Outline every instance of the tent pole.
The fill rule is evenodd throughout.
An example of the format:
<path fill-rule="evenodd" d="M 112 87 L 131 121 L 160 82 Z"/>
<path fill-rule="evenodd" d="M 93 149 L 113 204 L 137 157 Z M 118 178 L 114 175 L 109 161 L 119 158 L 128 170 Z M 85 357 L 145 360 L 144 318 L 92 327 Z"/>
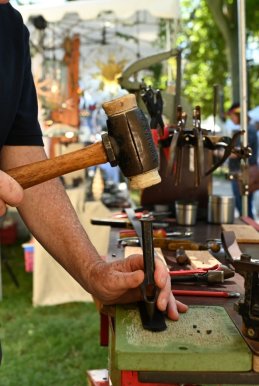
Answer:
<path fill-rule="evenodd" d="M 172 47 L 171 36 L 170 20 L 166 20 L 166 50 L 169 51 L 170 51 Z M 172 73 L 170 64 L 168 62 L 167 67 L 168 81 L 168 85 L 170 85 L 172 81 Z"/>

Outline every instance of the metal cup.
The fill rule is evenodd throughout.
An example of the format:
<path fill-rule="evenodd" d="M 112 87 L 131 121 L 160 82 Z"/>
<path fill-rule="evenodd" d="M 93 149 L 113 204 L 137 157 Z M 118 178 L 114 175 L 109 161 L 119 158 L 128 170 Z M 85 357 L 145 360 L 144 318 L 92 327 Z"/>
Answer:
<path fill-rule="evenodd" d="M 208 222 L 214 224 L 230 224 L 234 222 L 235 201 L 235 197 L 231 196 L 227 196 L 211 195 L 210 197 L 209 195 L 208 206 Z"/>
<path fill-rule="evenodd" d="M 176 220 L 179 225 L 186 225 L 190 226 L 195 225 L 197 218 L 197 212 L 198 204 L 197 202 L 181 201 L 176 201 L 175 204 Z"/>

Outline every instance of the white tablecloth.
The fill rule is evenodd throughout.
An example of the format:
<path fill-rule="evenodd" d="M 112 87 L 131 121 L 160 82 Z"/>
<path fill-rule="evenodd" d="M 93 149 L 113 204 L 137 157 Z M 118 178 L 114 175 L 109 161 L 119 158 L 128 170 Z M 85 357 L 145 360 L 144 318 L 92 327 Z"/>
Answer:
<path fill-rule="evenodd" d="M 39 243 L 35 241 L 34 260 L 33 283 L 33 306 L 54 305 L 70 302 L 85 301 L 92 301 L 91 295 L 84 290 L 42 247 Z M 66 190 L 73 205 L 77 212 L 81 222 L 87 232 L 90 239 L 100 255 L 106 255 L 108 248 L 110 227 L 106 226 L 97 226 L 90 223 L 91 217 L 105 217 L 110 215 L 110 211 L 99 201 L 88 202 L 84 202 L 85 192 L 83 187 Z"/>

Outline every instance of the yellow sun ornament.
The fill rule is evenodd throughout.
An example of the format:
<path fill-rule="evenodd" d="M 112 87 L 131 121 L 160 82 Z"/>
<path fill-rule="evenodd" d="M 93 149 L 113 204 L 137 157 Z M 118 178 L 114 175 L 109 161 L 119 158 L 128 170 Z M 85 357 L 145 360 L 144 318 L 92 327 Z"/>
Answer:
<path fill-rule="evenodd" d="M 100 80 L 103 85 L 103 89 L 106 85 L 109 89 L 117 88 L 118 86 L 118 78 L 120 77 L 123 70 L 128 61 L 126 60 L 128 59 L 123 59 L 119 61 L 116 61 L 114 54 L 110 54 L 108 58 L 108 61 L 104 63 L 105 62 L 99 61 L 101 60 L 96 61 L 96 66 L 100 69 L 100 73 L 96 74 L 96 78 Z"/>

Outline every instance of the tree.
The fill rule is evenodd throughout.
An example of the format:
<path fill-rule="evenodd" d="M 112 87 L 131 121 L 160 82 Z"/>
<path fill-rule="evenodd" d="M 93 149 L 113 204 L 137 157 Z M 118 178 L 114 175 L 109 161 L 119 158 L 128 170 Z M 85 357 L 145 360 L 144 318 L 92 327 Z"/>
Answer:
<path fill-rule="evenodd" d="M 182 83 L 183 94 L 190 102 L 193 106 L 199 104 L 201 107 L 203 115 L 208 116 L 212 114 L 213 110 L 213 85 L 216 84 L 226 85 L 228 76 L 226 55 L 224 42 L 220 32 L 213 19 L 205 0 L 201 0 L 194 2 L 190 0 L 184 0 L 182 5 L 185 10 L 182 21 L 182 32 L 179 36 L 179 44 L 183 49 L 183 85 Z M 225 86 L 225 93 L 229 93 Z"/>
<path fill-rule="evenodd" d="M 213 84 L 218 83 L 224 86 L 225 99 L 228 103 L 239 100 L 239 76 L 238 69 L 239 65 L 238 42 L 237 0 L 197 0 L 196 2 L 188 0 L 182 1 L 185 12 L 183 23 L 182 34 L 180 38 L 181 43 L 185 49 L 185 56 L 186 64 L 184 70 L 184 90 L 185 94 L 193 104 L 200 104 L 205 115 L 212 114 Z M 246 0 L 246 15 L 247 39 L 259 38 L 258 24 L 259 14 L 258 0 Z M 254 105 L 259 104 L 259 99 L 255 87 L 249 89 L 251 96 L 251 101 Z M 252 67 L 250 73 L 250 84 L 253 84 L 252 79 L 258 82 L 258 67 Z"/>
<path fill-rule="evenodd" d="M 228 61 L 228 67 L 231 75 L 232 93 L 232 101 L 239 101 L 239 58 L 238 35 L 238 19 L 237 0 L 221 0 L 215 1 L 211 0 L 207 0 L 208 6 L 219 29 L 220 30 L 225 42 Z M 247 39 L 255 37 L 259 37 L 258 23 L 259 13 L 259 6 L 257 0 L 245 0 L 246 24 L 246 31 Z M 254 73 L 254 68 L 251 68 L 249 76 L 253 77 Z M 249 93 L 253 92 L 250 87 Z M 258 66 L 257 68 L 257 74 L 258 72 Z"/>
<path fill-rule="evenodd" d="M 232 101 L 239 101 L 239 62 L 238 39 L 238 34 L 237 11 L 237 4 L 236 0 L 231 2 L 222 0 L 216 1 L 207 0 L 207 4 L 213 16 L 213 18 L 219 29 L 224 39 L 225 43 L 228 66 L 229 71 L 231 80 L 232 90 Z"/>

